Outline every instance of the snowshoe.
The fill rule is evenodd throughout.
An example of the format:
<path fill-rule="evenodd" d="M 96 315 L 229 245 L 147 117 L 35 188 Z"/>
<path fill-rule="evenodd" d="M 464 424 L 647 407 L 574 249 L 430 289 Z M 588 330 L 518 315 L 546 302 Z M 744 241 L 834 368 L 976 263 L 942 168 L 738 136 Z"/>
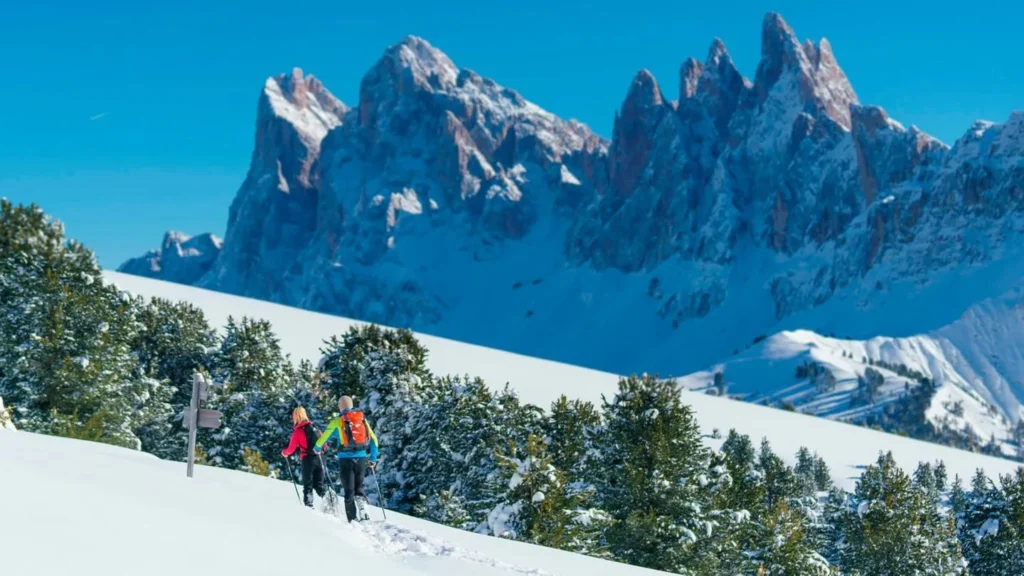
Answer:
<path fill-rule="evenodd" d="M 322 511 L 327 514 L 336 516 L 339 509 L 339 498 L 333 489 L 329 489 L 325 495 L 322 504 Z"/>
<path fill-rule="evenodd" d="M 370 520 L 370 517 L 368 513 L 368 503 L 366 498 L 360 497 L 355 498 L 356 512 L 356 520 L 360 522 L 364 522 Z"/>

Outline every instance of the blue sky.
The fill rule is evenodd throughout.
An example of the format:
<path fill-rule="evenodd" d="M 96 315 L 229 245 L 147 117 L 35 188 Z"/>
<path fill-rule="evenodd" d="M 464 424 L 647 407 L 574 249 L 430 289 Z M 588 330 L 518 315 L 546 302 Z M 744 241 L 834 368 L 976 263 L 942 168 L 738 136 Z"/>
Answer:
<path fill-rule="evenodd" d="M 158 244 L 165 229 L 223 234 L 230 202 L 245 173 L 252 147 L 256 101 L 263 79 L 298 66 L 322 79 L 329 89 L 349 105 L 355 102 L 361 77 L 387 46 L 412 33 L 426 38 L 458 63 L 515 89 L 534 102 L 562 116 L 579 118 L 606 136 L 634 72 L 650 68 L 669 95 L 678 93 L 678 66 L 688 55 L 703 60 L 713 37 L 721 37 L 744 74 L 752 77 L 759 57 L 761 19 L 768 10 L 780 11 L 801 38 L 827 37 L 862 102 L 880 105 L 906 125 L 915 124 L 951 144 L 978 117 L 1002 122 L 1012 109 L 1024 107 L 1024 67 L 1019 44 L 1023 5 L 1003 2 L 765 2 L 753 1 L 713 2 L 647 1 L 632 5 L 608 1 L 528 0 L 493 2 L 456 0 L 365 2 L 136 2 L 38 2 L 8 3 L 0 13 L 0 53 L 5 54 L 3 88 L 0 92 L 0 194 L 18 202 L 35 202 L 67 224 L 68 232 L 95 250 L 103 266 L 111 267 Z"/>

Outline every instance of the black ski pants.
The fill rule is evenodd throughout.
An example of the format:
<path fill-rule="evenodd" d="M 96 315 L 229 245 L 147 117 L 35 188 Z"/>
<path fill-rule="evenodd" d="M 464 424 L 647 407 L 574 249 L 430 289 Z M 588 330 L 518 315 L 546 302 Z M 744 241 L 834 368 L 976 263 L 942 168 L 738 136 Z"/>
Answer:
<path fill-rule="evenodd" d="M 339 459 L 340 465 L 340 479 L 344 492 L 346 516 L 349 522 L 355 520 L 357 514 L 355 502 L 356 497 L 366 498 L 364 486 L 364 478 L 368 460 L 369 459 L 365 458 L 343 458 Z"/>
<path fill-rule="evenodd" d="M 323 497 L 326 492 L 324 480 L 324 472 L 319 455 L 311 453 L 302 459 L 302 472 L 303 494 L 304 504 L 309 507 L 313 507 L 313 492 L 315 491 L 319 496 Z"/>

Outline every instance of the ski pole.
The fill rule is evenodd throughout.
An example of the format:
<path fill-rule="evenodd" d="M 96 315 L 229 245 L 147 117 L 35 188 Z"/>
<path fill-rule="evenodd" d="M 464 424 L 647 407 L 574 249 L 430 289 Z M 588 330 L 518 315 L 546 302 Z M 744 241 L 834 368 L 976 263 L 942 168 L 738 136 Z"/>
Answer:
<path fill-rule="evenodd" d="M 300 503 L 304 504 L 302 498 L 299 494 L 296 483 L 294 478 L 294 474 L 292 472 L 289 459 L 285 456 L 284 460 L 290 476 L 296 495 L 300 502 Z"/>
<path fill-rule="evenodd" d="M 386 509 L 383 498 L 379 483 L 379 480 L 375 471 L 375 466 L 369 470 L 375 481 L 376 490 L 378 494 L 378 503 L 383 515 L 384 520 L 386 521 Z"/>

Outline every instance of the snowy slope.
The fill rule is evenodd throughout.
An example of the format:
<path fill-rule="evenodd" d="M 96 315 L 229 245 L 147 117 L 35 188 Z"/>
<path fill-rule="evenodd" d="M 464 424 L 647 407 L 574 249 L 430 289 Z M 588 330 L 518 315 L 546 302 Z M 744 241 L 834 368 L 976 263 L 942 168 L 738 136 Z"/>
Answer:
<path fill-rule="evenodd" d="M 714 385 L 715 372 L 722 372 L 729 396 L 738 396 L 750 401 L 793 402 L 801 411 L 842 420 L 857 420 L 901 398 L 909 387 L 918 386 L 915 379 L 897 373 L 894 367 L 903 366 L 937 383 L 938 390 L 926 415 L 933 424 L 960 431 L 967 428 L 984 442 L 994 436 L 1009 455 L 1017 452 L 1017 446 L 1006 445 L 1018 420 L 1024 416 L 1024 384 L 1018 379 L 1024 364 L 1024 316 L 1020 291 L 1014 291 L 999 298 L 989 299 L 971 307 L 959 320 L 930 333 L 902 338 L 878 337 L 866 341 L 826 337 L 807 330 L 783 331 L 720 363 L 680 379 L 684 386 L 696 390 L 710 390 Z M 886 378 L 875 404 L 867 405 L 854 401 L 858 382 L 870 365 L 864 359 L 884 362 L 886 366 L 873 366 Z M 797 377 L 797 367 L 811 363 L 823 367 L 835 377 L 835 389 L 819 389 L 814 377 Z"/>
<path fill-rule="evenodd" d="M 891 450 L 901 466 L 910 470 L 920 461 L 945 460 L 951 474 L 969 477 L 979 467 L 992 474 L 1008 473 L 1017 467 L 1013 462 L 883 433 L 843 423 L 693 392 L 684 399 L 693 407 L 703 430 L 709 435 L 716 429 L 724 433 L 733 428 L 758 440 L 766 436 L 779 453 L 791 458 L 802 445 L 821 454 L 831 466 L 835 482 L 851 490 L 862 467 L 874 461 L 880 451 Z M 479 376 L 496 388 L 508 383 L 516 390 L 523 401 L 546 407 L 561 394 L 599 403 L 603 395 L 615 394 L 617 375 L 508 353 L 421 334 L 419 339 L 429 349 L 428 368 L 438 374 L 469 374 Z M 326 338 L 343 332 L 358 322 L 346 319 L 200 289 L 112 272 L 105 272 L 106 278 L 132 294 L 188 301 L 204 310 L 211 324 L 222 327 L 229 315 L 263 318 L 271 322 L 281 341 L 282 349 L 296 358 L 319 359 L 319 344 Z"/>
<path fill-rule="evenodd" d="M 153 456 L 103 444 L 18 432 L 0 434 L 0 502 L 0 559 L 4 576 L 105 576 L 124 573 L 140 576 L 216 576 L 240 574 L 251 576 L 294 573 L 299 566 L 304 574 L 372 574 L 382 576 L 441 575 L 449 576 L 576 575 L 640 576 L 657 572 L 540 547 L 465 532 L 389 513 L 388 522 L 351 526 L 335 518 L 303 508 L 290 484 L 240 472 L 198 466 L 193 479 L 186 478 L 184 464 L 162 461 Z M 379 520 L 379 510 L 370 511 Z"/>

